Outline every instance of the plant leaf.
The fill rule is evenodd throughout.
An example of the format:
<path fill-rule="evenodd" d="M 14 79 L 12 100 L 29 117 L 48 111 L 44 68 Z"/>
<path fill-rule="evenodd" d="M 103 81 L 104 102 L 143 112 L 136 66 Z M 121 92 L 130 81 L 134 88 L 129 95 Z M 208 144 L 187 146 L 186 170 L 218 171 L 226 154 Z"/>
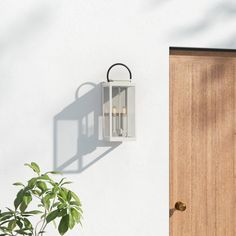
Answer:
<path fill-rule="evenodd" d="M 37 183 L 37 178 L 33 178 L 28 181 L 28 185 L 27 188 L 29 189 L 33 189 L 35 185 L 36 181 Z"/>
<path fill-rule="evenodd" d="M 40 169 L 38 165 L 34 162 L 30 162 L 32 163 L 30 164 L 27 163 L 23 165 L 30 167 L 34 172 L 36 172 L 39 176 L 40 172 Z"/>
<path fill-rule="evenodd" d="M 67 213 L 67 209 L 63 209 L 59 211 L 58 216 L 58 217 L 62 217 L 66 215 Z"/>
<path fill-rule="evenodd" d="M 44 180 L 52 181 L 52 179 L 46 174 L 44 174 L 39 177 L 37 178 Z"/>
<path fill-rule="evenodd" d="M 75 224 L 75 220 L 72 214 L 69 214 L 69 228 L 72 229 L 73 228 Z"/>
<path fill-rule="evenodd" d="M 10 220 L 12 221 L 9 221 L 8 226 L 8 228 L 11 232 L 16 226 L 16 221 L 14 220 Z"/>
<path fill-rule="evenodd" d="M 39 175 L 40 173 L 40 168 L 37 163 L 33 162 L 31 162 L 31 166 L 34 171 Z"/>
<path fill-rule="evenodd" d="M 32 190 L 32 192 L 34 195 L 41 196 L 42 194 L 42 192 L 38 190 Z"/>
<path fill-rule="evenodd" d="M 59 210 L 57 210 L 59 209 L 55 210 L 49 213 L 46 218 L 47 223 L 50 223 L 52 221 L 58 216 Z"/>
<path fill-rule="evenodd" d="M 26 218 L 23 219 L 25 227 L 25 228 L 30 229 L 32 229 L 33 228 L 31 222 Z"/>
<path fill-rule="evenodd" d="M 68 191 L 67 196 L 67 200 L 69 203 L 72 197 L 71 192 L 71 191 Z"/>
<path fill-rule="evenodd" d="M 23 224 L 19 218 L 18 218 L 16 222 L 16 223 L 21 230 L 23 228 Z"/>
<path fill-rule="evenodd" d="M 74 205 L 78 207 L 79 207 L 81 206 L 80 202 L 76 201 L 72 201 L 71 200 L 70 205 Z"/>
<path fill-rule="evenodd" d="M 13 213 L 15 212 L 11 209 L 7 207 L 5 208 L 9 210 L 9 212 Z"/>
<path fill-rule="evenodd" d="M 65 177 L 61 179 L 59 183 L 59 186 L 62 182 L 63 184 L 63 182 L 66 178 Z"/>
<path fill-rule="evenodd" d="M 48 190 L 46 183 L 42 181 L 38 181 L 37 183 L 36 181 L 36 185 L 42 192 L 46 192 L 44 191 Z"/>
<path fill-rule="evenodd" d="M 27 166 L 31 168 L 32 170 L 32 166 L 30 164 L 26 163 L 25 162 L 24 166 Z"/>
<path fill-rule="evenodd" d="M 15 232 L 21 235 L 27 235 L 32 236 L 32 231 L 31 233 L 32 230 L 26 228 L 26 230 L 24 227 L 23 229 L 17 230 L 15 230 Z"/>
<path fill-rule="evenodd" d="M 58 205 L 58 209 L 62 210 L 63 209 L 66 207 L 67 207 L 67 203 L 59 203 Z"/>
<path fill-rule="evenodd" d="M 16 200 L 15 198 L 14 203 L 15 209 L 17 209 L 23 200 L 24 192 L 24 190 L 22 189 L 17 193 Z"/>
<path fill-rule="evenodd" d="M 58 174 L 62 175 L 63 173 L 64 172 L 56 171 L 48 171 L 50 172 L 46 172 L 46 174 L 53 174 L 58 175 Z"/>
<path fill-rule="evenodd" d="M 79 198 L 75 193 L 71 191 L 71 194 L 74 199 L 77 203 L 81 205 L 80 199 Z"/>
<path fill-rule="evenodd" d="M 0 214 L 0 221 L 2 221 L 2 218 L 6 216 L 11 216 L 14 214 L 11 212 L 3 212 L 1 213 Z"/>
<path fill-rule="evenodd" d="M 9 222 L 10 221 L 12 220 L 9 219 L 7 220 L 6 220 L 0 223 L 0 227 L 1 226 Z M 7 218 L 11 218 L 13 217 L 9 217 Z"/>
<path fill-rule="evenodd" d="M 25 195 L 23 196 L 23 200 L 20 206 L 20 211 L 23 212 L 25 211 L 29 204 L 32 200 L 32 197 L 30 193 L 29 192 L 25 193 Z"/>
<path fill-rule="evenodd" d="M 38 210 L 34 210 L 32 211 L 24 212 L 24 214 L 31 215 L 42 214 L 43 212 Z"/>
<path fill-rule="evenodd" d="M 60 221 L 58 228 L 58 230 L 60 234 L 60 235 L 64 235 L 68 230 L 69 226 L 69 216 L 68 214 L 64 216 L 63 216 L 61 220 Z"/>
<path fill-rule="evenodd" d="M 71 209 L 71 214 L 76 222 L 77 223 L 79 223 L 80 222 L 81 214 L 74 208 Z"/>
<path fill-rule="evenodd" d="M 12 184 L 15 186 L 21 186 L 25 187 L 24 184 L 20 183 L 21 182 L 17 182 Z"/>
<path fill-rule="evenodd" d="M 43 197 L 42 201 L 43 205 L 47 208 L 45 209 L 49 209 L 50 205 L 50 199 L 54 198 L 55 196 L 55 194 L 51 193 L 49 193 Z"/>
<path fill-rule="evenodd" d="M 61 186 L 68 184 L 74 183 L 72 181 L 68 181 L 63 183 L 62 182 Z"/>
<path fill-rule="evenodd" d="M 58 196 L 62 198 L 62 200 L 67 201 L 67 193 L 68 192 L 64 191 L 64 189 L 60 189 Z"/>

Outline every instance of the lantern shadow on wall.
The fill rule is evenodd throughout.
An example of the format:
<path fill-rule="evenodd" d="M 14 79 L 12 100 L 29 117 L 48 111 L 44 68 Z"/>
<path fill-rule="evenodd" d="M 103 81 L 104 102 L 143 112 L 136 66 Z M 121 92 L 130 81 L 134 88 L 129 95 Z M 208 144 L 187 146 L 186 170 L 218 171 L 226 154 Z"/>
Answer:
<path fill-rule="evenodd" d="M 88 82 L 83 84 L 76 89 L 75 101 L 67 106 L 60 112 L 54 116 L 53 126 L 54 158 L 54 169 L 67 173 L 81 173 L 117 147 L 122 143 L 120 142 L 112 142 L 104 141 L 102 135 L 102 116 L 101 93 L 101 85 Z M 88 92 L 81 96 L 79 94 L 81 87 L 89 86 L 92 88 Z"/>

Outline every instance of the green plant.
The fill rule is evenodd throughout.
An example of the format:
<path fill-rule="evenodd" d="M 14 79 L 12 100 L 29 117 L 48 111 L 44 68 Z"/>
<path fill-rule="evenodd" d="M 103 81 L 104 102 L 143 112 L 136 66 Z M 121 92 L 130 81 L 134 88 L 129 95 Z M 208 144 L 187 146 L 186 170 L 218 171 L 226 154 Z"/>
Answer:
<path fill-rule="evenodd" d="M 6 208 L 8 211 L 0 211 L 0 236 L 10 235 L 11 236 L 22 235 L 37 236 L 41 236 L 45 234 L 45 230 L 48 224 L 53 222 L 56 227 L 56 221 L 59 221 L 58 228 L 59 235 L 64 235 L 68 230 L 74 228 L 75 224 L 81 223 L 82 212 L 80 199 L 78 197 L 75 193 L 64 186 L 73 183 L 63 178 L 58 182 L 54 181 L 50 176 L 54 174 L 59 174 L 59 172 L 51 171 L 42 174 L 40 168 L 36 163 L 32 162 L 31 164 L 24 164 L 29 167 L 35 172 L 37 176 L 30 179 L 26 185 L 19 182 L 12 184 L 21 187 L 14 201 L 14 209 Z M 28 210 L 29 206 L 33 204 L 35 199 L 38 201 L 37 209 Z M 38 216 L 39 220 L 33 225 L 31 219 L 35 217 Z"/>

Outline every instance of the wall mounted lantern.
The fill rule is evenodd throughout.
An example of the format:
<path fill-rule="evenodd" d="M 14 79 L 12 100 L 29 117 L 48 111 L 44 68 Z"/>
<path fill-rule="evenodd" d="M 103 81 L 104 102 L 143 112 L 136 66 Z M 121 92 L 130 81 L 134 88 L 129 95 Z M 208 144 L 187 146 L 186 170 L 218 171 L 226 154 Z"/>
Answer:
<path fill-rule="evenodd" d="M 110 141 L 122 141 L 135 140 L 135 84 L 131 82 L 132 78 L 132 74 L 129 68 L 125 65 L 121 63 L 116 63 L 109 68 L 107 72 L 107 82 L 102 82 L 102 90 L 103 124 L 103 136 L 105 140 Z M 109 75 L 111 69 L 116 66 L 123 66 L 128 70 L 129 74 L 129 80 L 110 80 Z"/>

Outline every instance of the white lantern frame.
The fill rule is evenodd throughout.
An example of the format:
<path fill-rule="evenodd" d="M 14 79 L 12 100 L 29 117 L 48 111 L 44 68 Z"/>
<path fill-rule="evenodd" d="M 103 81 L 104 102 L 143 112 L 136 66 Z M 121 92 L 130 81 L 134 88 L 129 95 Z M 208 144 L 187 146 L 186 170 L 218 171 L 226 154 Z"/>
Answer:
<path fill-rule="evenodd" d="M 116 63 L 109 68 L 107 72 L 107 82 L 102 82 L 102 105 L 103 127 L 103 136 L 104 140 L 108 141 L 115 142 L 131 141 L 136 140 L 136 130 L 135 111 L 136 113 L 135 105 L 135 83 L 131 82 L 132 76 L 130 69 L 125 65 L 121 63 Z M 117 65 L 126 67 L 129 72 L 130 76 L 130 80 L 123 80 L 115 81 L 109 79 L 109 73 L 112 68 Z"/>

